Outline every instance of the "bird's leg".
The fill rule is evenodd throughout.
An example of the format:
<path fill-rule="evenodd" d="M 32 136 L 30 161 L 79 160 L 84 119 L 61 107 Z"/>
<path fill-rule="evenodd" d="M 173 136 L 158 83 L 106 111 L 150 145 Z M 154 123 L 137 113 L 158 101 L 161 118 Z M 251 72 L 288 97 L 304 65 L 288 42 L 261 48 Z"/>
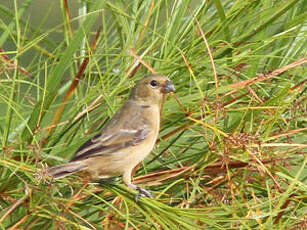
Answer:
<path fill-rule="evenodd" d="M 153 198 L 153 196 L 150 192 L 145 189 L 138 186 L 134 184 L 130 183 L 129 185 L 128 183 L 128 187 L 129 187 L 135 190 L 139 191 L 140 192 L 136 195 L 135 199 L 138 200 L 138 198 L 144 197 Z"/>
<path fill-rule="evenodd" d="M 147 190 L 136 185 L 131 182 L 131 171 L 127 172 L 123 175 L 123 180 L 126 185 L 131 188 L 138 191 L 139 192 L 136 196 L 135 198 L 137 202 L 138 198 L 144 197 L 153 198 L 153 195 L 148 191 Z"/>

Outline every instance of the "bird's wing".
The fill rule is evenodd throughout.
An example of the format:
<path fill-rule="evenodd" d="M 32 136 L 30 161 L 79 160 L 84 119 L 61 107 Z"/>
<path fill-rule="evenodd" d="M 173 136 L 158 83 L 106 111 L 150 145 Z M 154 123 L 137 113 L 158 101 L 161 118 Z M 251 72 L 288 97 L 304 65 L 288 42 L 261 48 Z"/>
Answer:
<path fill-rule="evenodd" d="M 141 108 L 127 103 L 117 112 L 103 129 L 102 129 L 101 133 L 92 138 L 82 145 L 80 149 L 77 152 L 75 157 L 70 161 L 76 161 L 85 159 L 100 155 L 116 154 L 120 150 L 128 147 L 137 145 L 147 138 L 150 132 L 150 124 L 146 118 L 142 117 L 142 113 Z"/>

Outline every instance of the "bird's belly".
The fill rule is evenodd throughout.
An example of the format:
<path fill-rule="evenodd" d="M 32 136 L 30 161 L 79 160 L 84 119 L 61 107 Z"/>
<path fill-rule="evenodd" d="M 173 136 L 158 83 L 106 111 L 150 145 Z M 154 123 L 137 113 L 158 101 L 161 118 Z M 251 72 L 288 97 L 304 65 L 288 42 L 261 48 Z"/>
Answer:
<path fill-rule="evenodd" d="M 151 152 L 154 146 L 158 134 L 153 133 L 146 141 L 135 146 L 132 146 L 109 155 L 103 155 L 91 158 L 90 158 L 85 162 L 88 166 L 87 170 L 93 178 L 99 178 L 103 176 L 115 176 L 122 175 L 126 172 L 133 169 L 136 165 L 143 161 L 146 156 Z"/>
<path fill-rule="evenodd" d="M 156 139 L 153 141 L 153 144 L 145 144 L 141 147 L 139 146 L 136 151 L 132 151 L 128 154 L 126 155 L 122 161 L 124 165 L 125 171 L 131 169 L 131 170 L 148 156 L 152 150 Z"/>

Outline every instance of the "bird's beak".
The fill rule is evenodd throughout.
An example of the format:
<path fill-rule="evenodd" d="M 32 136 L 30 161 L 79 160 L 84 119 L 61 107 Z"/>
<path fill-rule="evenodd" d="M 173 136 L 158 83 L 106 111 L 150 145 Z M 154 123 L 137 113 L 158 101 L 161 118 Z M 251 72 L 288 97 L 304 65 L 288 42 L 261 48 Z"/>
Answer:
<path fill-rule="evenodd" d="M 175 87 L 171 81 L 167 80 L 165 85 L 162 89 L 163 94 L 164 93 L 168 93 L 173 92 L 175 91 Z"/>

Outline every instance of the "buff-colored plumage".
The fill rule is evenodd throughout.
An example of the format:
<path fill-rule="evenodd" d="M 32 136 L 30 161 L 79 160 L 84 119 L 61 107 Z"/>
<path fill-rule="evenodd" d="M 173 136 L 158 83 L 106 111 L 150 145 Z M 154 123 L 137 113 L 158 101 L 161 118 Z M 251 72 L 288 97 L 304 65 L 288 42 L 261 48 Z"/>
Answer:
<path fill-rule="evenodd" d="M 56 178 L 60 178 L 79 171 L 86 171 L 95 179 L 103 177 L 108 177 L 122 175 L 124 183 L 130 187 L 139 191 L 141 196 L 153 197 L 149 192 L 131 183 L 131 173 L 134 167 L 144 159 L 152 150 L 158 136 L 160 125 L 160 111 L 162 102 L 164 95 L 175 90 L 174 86 L 167 77 L 160 75 L 150 75 L 139 81 L 133 89 L 127 102 L 122 106 L 101 131 L 100 134 L 89 140 L 76 152 L 76 156 L 68 163 L 63 165 L 53 167 L 48 170 L 49 175 Z"/>

